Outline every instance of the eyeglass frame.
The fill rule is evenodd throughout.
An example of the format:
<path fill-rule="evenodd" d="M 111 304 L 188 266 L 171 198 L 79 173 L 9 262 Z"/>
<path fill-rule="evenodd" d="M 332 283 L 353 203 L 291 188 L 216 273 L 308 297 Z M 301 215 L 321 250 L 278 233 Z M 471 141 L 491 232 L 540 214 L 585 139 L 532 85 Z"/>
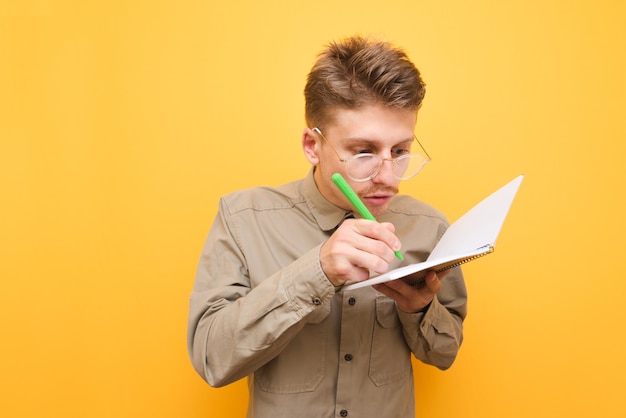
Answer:
<path fill-rule="evenodd" d="M 380 161 L 380 163 L 370 176 L 364 179 L 356 179 L 348 174 L 348 175 L 353 181 L 360 182 L 366 182 L 377 176 L 382 168 L 385 161 L 390 161 L 393 165 L 399 159 L 415 156 L 419 156 L 425 159 L 425 160 L 420 169 L 414 174 L 406 178 L 399 177 L 395 172 L 393 173 L 396 178 L 400 180 L 408 180 L 416 176 L 420 173 L 426 164 L 432 160 L 430 156 L 421 143 L 417 138 L 415 134 L 413 136 L 413 140 L 417 142 L 424 153 L 426 157 L 419 154 L 410 154 L 404 155 L 394 158 L 384 158 L 377 154 L 371 153 L 366 153 L 353 155 L 347 159 L 343 158 L 332 144 L 324 135 L 318 127 L 313 127 L 312 131 L 316 132 L 320 137 L 326 141 L 337 156 L 340 162 L 348 164 L 361 156 L 376 156 Z"/>

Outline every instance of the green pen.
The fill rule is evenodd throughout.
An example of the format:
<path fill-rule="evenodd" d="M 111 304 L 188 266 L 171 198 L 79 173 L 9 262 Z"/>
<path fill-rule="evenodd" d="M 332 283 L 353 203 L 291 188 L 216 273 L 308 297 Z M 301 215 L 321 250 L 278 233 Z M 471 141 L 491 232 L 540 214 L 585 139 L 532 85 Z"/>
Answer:
<path fill-rule="evenodd" d="M 359 198 L 340 173 L 335 173 L 331 176 L 333 181 L 354 207 L 363 218 L 369 220 L 377 222 L 375 218 Z M 395 255 L 400 260 L 404 260 L 403 256 L 400 251 L 394 251 Z"/>

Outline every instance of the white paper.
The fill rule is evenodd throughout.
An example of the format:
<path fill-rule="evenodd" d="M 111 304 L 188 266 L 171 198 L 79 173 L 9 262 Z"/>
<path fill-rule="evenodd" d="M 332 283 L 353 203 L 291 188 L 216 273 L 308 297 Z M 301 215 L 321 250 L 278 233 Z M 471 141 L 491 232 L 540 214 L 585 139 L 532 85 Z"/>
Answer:
<path fill-rule="evenodd" d="M 495 246 L 496 240 L 515 196 L 523 179 L 522 174 L 483 200 L 462 216 L 448 228 L 429 256 L 426 261 L 402 267 L 372 278 L 345 286 L 342 290 L 350 290 L 385 282 L 430 270 L 440 270 L 448 264 L 456 262 L 465 262 L 482 255 L 492 252 Z"/>

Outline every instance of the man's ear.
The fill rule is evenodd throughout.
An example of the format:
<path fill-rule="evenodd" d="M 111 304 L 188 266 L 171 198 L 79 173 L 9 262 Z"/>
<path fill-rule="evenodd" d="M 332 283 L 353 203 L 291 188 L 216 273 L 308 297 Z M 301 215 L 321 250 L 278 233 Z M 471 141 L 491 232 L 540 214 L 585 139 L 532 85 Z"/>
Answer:
<path fill-rule="evenodd" d="M 320 140 L 319 136 L 312 130 L 306 127 L 303 132 L 302 139 L 302 147 L 306 158 L 313 166 L 317 166 L 319 163 L 318 145 Z"/>

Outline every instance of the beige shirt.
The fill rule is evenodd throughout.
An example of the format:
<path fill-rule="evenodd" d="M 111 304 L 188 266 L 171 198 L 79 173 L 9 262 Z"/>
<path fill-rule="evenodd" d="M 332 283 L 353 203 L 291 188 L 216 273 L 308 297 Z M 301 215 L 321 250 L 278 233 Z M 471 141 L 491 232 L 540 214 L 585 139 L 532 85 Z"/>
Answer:
<path fill-rule="evenodd" d="M 319 257 L 320 247 L 349 213 L 329 203 L 318 191 L 311 172 L 305 179 L 274 188 L 258 188 L 233 193 L 221 199 L 218 213 L 203 250 L 190 302 L 188 346 L 194 368 L 211 386 L 220 387 L 247 376 L 250 395 L 248 417 L 264 418 L 387 417 L 415 417 L 415 409 L 411 352 L 421 361 L 446 370 L 454 361 L 462 340 L 462 322 L 466 314 L 467 295 L 461 271 L 456 267 L 442 282 L 442 288 L 425 313 L 408 314 L 399 311 L 392 300 L 368 287 L 350 291 L 336 291 L 321 269 Z M 435 209 L 410 197 L 397 195 L 380 221 L 392 221 L 401 240 L 405 262 L 395 261 L 391 268 L 424 260 L 448 226 L 446 218 Z"/>

